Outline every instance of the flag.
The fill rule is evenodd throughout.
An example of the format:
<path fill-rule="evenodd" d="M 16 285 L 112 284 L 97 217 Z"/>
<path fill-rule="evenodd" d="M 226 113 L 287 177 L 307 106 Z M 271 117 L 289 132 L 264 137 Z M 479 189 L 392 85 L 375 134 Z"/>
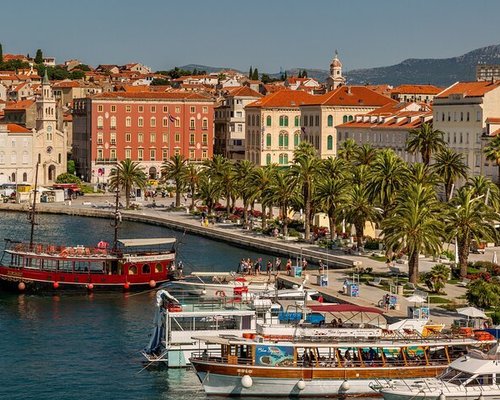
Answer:
<path fill-rule="evenodd" d="M 170 114 L 169 113 L 169 118 L 170 122 L 174 123 L 176 120 L 176 118 Z"/>
<path fill-rule="evenodd" d="M 301 128 L 301 133 L 304 134 L 306 133 L 306 129 L 303 125 Z"/>

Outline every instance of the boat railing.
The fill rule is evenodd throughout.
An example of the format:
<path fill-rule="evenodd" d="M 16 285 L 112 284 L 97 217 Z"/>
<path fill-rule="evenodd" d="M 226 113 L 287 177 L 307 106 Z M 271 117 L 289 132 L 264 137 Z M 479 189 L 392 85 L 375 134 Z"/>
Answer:
<path fill-rule="evenodd" d="M 28 243 L 16 243 L 8 249 L 11 251 L 17 253 L 35 254 L 41 256 L 64 257 L 79 257 L 83 256 L 87 257 L 101 257 L 109 255 L 115 255 L 112 251 L 106 248 L 82 246 L 64 246 L 36 243 L 32 245 Z"/>

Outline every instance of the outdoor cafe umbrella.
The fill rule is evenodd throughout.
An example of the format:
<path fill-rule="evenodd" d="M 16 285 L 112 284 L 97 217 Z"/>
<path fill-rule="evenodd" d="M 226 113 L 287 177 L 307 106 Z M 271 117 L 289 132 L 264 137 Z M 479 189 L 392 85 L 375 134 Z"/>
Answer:
<path fill-rule="evenodd" d="M 457 313 L 468 317 L 469 318 L 473 318 L 488 319 L 488 318 L 485 313 L 481 310 L 474 307 L 463 307 L 465 308 L 461 308 L 457 309 Z"/>
<path fill-rule="evenodd" d="M 423 297 L 420 295 L 415 294 L 411 296 L 406 298 L 406 299 L 408 302 L 419 303 L 424 303 L 428 301 Z"/>

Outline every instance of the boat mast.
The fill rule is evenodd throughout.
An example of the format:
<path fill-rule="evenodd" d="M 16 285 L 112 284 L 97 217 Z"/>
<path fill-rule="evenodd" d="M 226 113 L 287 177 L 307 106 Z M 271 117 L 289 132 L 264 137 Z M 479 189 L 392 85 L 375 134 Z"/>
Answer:
<path fill-rule="evenodd" d="M 114 223 L 113 222 L 114 232 L 113 246 L 112 250 L 115 254 L 117 250 L 118 237 L 118 233 L 119 227 L 121 220 L 121 215 L 119 211 L 119 183 L 120 185 L 119 178 L 119 167 L 117 164 L 116 171 L 116 195 L 115 202 Z"/>
<path fill-rule="evenodd" d="M 35 178 L 34 189 L 32 206 L 30 212 L 29 210 L 28 219 L 31 223 L 30 242 L 30 250 L 34 249 L 33 248 L 34 230 L 36 223 L 35 215 L 36 211 L 36 196 L 37 192 L 38 174 L 38 170 L 39 164 L 37 161 L 35 169 Z"/>

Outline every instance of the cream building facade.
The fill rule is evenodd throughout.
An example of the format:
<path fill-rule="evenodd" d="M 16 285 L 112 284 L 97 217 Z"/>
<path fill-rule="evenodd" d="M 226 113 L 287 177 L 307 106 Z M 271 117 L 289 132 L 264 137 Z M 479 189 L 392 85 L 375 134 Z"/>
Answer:
<path fill-rule="evenodd" d="M 487 120 L 500 117 L 500 81 L 493 82 L 489 81 L 479 82 L 457 82 L 444 90 L 434 98 L 433 111 L 433 123 L 434 129 L 442 130 L 445 134 L 444 138 L 449 147 L 458 152 L 463 154 L 465 163 L 470 169 L 469 173 L 471 176 L 484 175 L 498 182 L 498 168 L 485 160 L 483 150 L 488 142 L 486 134 Z"/>
<path fill-rule="evenodd" d="M 0 124 L 0 183 L 34 183 L 33 142 L 33 132 L 26 128 L 16 124 Z"/>

